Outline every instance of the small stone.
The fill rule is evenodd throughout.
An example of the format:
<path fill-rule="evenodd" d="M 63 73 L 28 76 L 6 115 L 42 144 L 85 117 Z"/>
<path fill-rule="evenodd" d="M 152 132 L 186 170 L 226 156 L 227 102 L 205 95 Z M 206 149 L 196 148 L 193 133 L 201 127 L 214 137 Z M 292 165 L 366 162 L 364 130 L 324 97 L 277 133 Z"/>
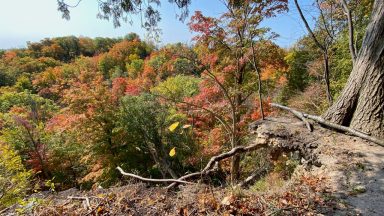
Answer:
<path fill-rule="evenodd" d="M 224 197 L 222 201 L 221 202 L 222 205 L 226 205 L 227 206 L 231 205 L 231 204 L 234 200 L 234 198 L 231 194 L 230 196 Z"/>
<path fill-rule="evenodd" d="M 363 193 L 365 193 L 367 191 L 365 186 L 361 185 L 358 185 L 353 188 L 353 192 L 358 194 Z"/>

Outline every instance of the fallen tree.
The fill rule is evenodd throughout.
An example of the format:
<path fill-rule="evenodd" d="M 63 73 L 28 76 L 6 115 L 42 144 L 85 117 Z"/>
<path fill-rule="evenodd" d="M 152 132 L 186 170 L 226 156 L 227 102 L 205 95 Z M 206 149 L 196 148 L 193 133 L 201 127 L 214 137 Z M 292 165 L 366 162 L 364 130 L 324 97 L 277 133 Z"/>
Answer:
<path fill-rule="evenodd" d="M 301 119 L 306 122 L 308 122 L 304 119 L 306 118 L 310 119 L 320 124 L 333 129 L 349 133 L 356 136 L 361 138 L 367 140 L 384 147 L 384 140 L 382 140 L 378 138 L 352 128 L 333 123 L 324 119 L 320 116 L 316 116 L 300 112 L 291 108 L 278 104 L 274 103 L 270 103 L 271 106 L 274 107 L 282 109 L 288 111 L 292 113 L 296 116 L 300 116 L 304 118 L 303 119 L 299 117 Z"/>
<path fill-rule="evenodd" d="M 168 189 L 172 188 L 180 184 L 194 184 L 184 180 L 189 179 L 196 177 L 203 176 L 210 174 L 218 169 L 218 162 L 236 155 L 248 152 L 257 150 L 269 146 L 265 143 L 262 144 L 257 143 L 247 146 L 239 146 L 234 148 L 227 152 L 218 155 L 211 158 L 205 167 L 205 168 L 198 172 L 191 173 L 183 176 L 177 179 L 156 179 L 146 178 L 130 173 L 125 172 L 121 167 L 116 167 L 122 175 L 132 177 L 140 180 L 145 182 L 160 183 L 164 183 L 171 182 L 173 183 L 166 187 Z"/>

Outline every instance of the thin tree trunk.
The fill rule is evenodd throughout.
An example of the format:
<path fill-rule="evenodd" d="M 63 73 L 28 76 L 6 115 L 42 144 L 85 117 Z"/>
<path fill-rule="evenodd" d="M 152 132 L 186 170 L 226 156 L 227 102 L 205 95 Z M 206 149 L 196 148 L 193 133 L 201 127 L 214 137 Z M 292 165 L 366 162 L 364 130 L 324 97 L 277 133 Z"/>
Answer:
<path fill-rule="evenodd" d="M 346 1 L 344 0 L 340 0 L 343 10 L 345 13 L 347 17 L 348 26 L 349 34 L 349 47 L 352 60 L 353 64 L 356 62 L 357 55 L 356 53 L 356 49 L 354 45 L 354 28 L 353 23 L 351 10 L 348 7 L 348 5 Z"/>
<path fill-rule="evenodd" d="M 323 76 L 326 87 L 327 100 L 328 100 L 329 105 L 332 105 L 333 99 L 332 101 L 332 96 L 330 92 L 329 79 L 329 62 L 328 53 L 326 45 L 320 43 L 318 39 L 310 27 L 297 1 L 298 0 L 294 0 L 295 5 L 304 24 L 307 30 L 315 43 L 318 47 L 318 48 L 322 50 L 323 54 L 324 62 L 324 74 Z"/>
<path fill-rule="evenodd" d="M 253 66 L 257 75 L 258 83 L 258 95 L 259 99 L 260 113 L 263 121 L 265 119 L 263 107 L 262 96 L 261 92 L 262 90 L 262 86 L 260 72 L 258 66 L 257 67 L 256 55 L 253 42 L 251 39 L 251 45 L 253 60 L 254 61 L 250 63 L 253 65 Z"/>
<path fill-rule="evenodd" d="M 231 148 L 235 148 L 239 145 L 238 134 L 238 124 L 240 120 L 240 117 L 236 109 L 232 109 L 232 129 L 233 127 L 231 142 Z M 236 183 L 240 176 L 240 156 L 235 154 L 232 158 L 231 163 L 231 183 L 232 185 L 236 184 Z M 241 100 L 241 99 L 240 95 L 237 95 L 235 101 L 235 107 L 239 108 L 239 104 Z"/>
<path fill-rule="evenodd" d="M 329 64 L 328 51 L 326 50 L 325 49 L 323 53 L 324 63 L 324 80 L 326 87 L 326 92 L 327 98 L 329 105 L 332 105 L 333 100 L 330 88 L 329 73 L 330 75 Z"/>

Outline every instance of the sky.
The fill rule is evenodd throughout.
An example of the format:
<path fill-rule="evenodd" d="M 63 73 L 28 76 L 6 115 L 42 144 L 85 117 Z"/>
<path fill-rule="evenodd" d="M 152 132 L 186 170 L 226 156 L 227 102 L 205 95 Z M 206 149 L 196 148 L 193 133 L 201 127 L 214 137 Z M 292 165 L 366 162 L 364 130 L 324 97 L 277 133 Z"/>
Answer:
<path fill-rule="evenodd" d="M 114 28 L 112 22 L 96 18 L 98 9 L 96 0 L 82 0 L 78 7 L 71 9 L 71 19 L 68 21 L 61 17 L 61 12 L 57 11 L 57 4 L 56 0 L 12 0 L 3 2 L 0 11 L 0 49 L 19 48 L 25 47 L 27 41 L 35 42 L 45 38 L 74 35 L 74 36 L 97 37 L 121 37 L 131 32 L 138 33 L 141 37 L 145 39 L 146 32 L 140 28 L 140 22 L 138 17 L 133 18 L 134 24 L 122 23 L 122 27 Z M 191 43 L 192 34 L 187 25 L 188 19 L 183 23 L 176 19 L 177 8 L 164 0 L 159 8 L 162 18 L 159 26 L 162 30 L 161 41 L 160 45 L 178 42 Z M 305 30 L 303 26 L 296 10 L 290 2 L 290 11 L 273 18 L 267 20 L 262 24 L 271 28 L 281 36 L 275 42 L 283 47 L 288 47 L 305 34 Z M 225 8 L 219 0 L 192 0 L 190 7 L 190 16 L 197 10 L 202 11 L 203 15 L 217 17 L 225 11 Z M 304 12 L 309 16 L 311 15 L 306 8 L 309 4 L 310 0 L 301 0 Z M 76 4 L 78 0 L 66 0 L 71 4 Z"/>

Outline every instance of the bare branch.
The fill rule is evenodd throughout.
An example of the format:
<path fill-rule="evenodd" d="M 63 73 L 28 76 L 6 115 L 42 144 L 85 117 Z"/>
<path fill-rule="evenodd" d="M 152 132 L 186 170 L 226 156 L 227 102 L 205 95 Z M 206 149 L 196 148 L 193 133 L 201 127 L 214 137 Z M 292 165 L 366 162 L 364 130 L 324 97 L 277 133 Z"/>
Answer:
<path fill-rule="evenodd" d="M 276 107 L 290 112 L 296 116 L 298 118 L 303 121 L 306 125 L 307 129 L 311 132 L 313 131 L 313 127 L 306 119 L 303 115 L 302 113 L 288 107 L 280 105 L 280 104 L 271 103 L 269 104 L 273 107 Z"/>
<path fill-rule="evenodd" d="M 324 79 L 326 86 L 326 92 L 329 105 L 332 105 L 332 100 L 333 102 L 332 96 L 330 91 L 329 74 L 329 66 L 328 51 L 328 47 L 326 47 L 330 44 L 325 44 L 323 45 L 319 42 L 309 25 L 305 17 L 304 16 L 302 11 L 297 1 L 298 0 L 294 0 L 294 2 L 298 11 L 299 11 L 300 16 L 304 23 L 306 28 L 317 46 L 321 49 L 323 53 L 324 65 Z"/>
<path fill-rule="evenodd" d="M 383 147 L 384 147 L 384 140 L 382 140 L 376 137 L 371 136 L 363 132 L 356 130 L 352 128 L 333 123 L 325 120 L 321 117 L 308 114 L 297 111 L 291 108 L 286 107 L 278 104 L 275 104 L 271 103 L 271 106 L 279 107 L 280 108 L 284 107 L 285 110 L 298 112 L 299 113 L 306 118 L 313 120 L 317 122 L 322 125 L 326 126 L 333 129 L 349 133 L 356 136 L 366 140 L 370 141 Z"/>
<path fill-rule="evenodd" d="M 301 9 L 301 8 L 298 3 L 297 0 L 294 0 L 294 2 L 301 18 L 304 23 L 307 30 L 310 34 L 317 46 L 324 51 L 325 50 L 327 49 L 319 42 L 309 25 Z"/>
<path fill-rule="evenodd" d="M 238 146 L 234 148 L 233 148 L 229 151 L 216 156 L 212 157 L 207 164 L 204 169 L 199 172 L 192 173 L 181 177 L 177 180 L 183 180 L 191 178 L 197 176 L 207 175 L 211 170 L 212 172 L 212 167 L 218 162 L 231 157 L 239 154 L 251 151 L 254 151 L 268 146 L 269 145 L 264 143 L 262 144 L 257 143 L 247 146 Z M 169 189 L 177 185 L 177 183 L 173 183 L 166 188 Z"/>
<path fill-rule="evenodd" d="M 1 215 L 6 212 L 14 206 L 13 204 L 12 206 L 10 206 L 1 210 L 0 211 L 0 215 Z"/>
<path fill-rule="evenodd" d="M 209 77 L 211 77 L 220 88 L 222 91 L 225 97 L 226 97 L 230 104 L 233 110 L 235 108 L 234 103 L 231 98 L 227 90 L 224 86 L 212 72 L 207 69 L 205 70 Z"/>
<path fill-rule="evenodd" d="M 244 187 L 245 187 L 253 182 L 254 182 L 255 179 L 260 178 L 263 174 L 264 173 L 267 171 L 265 168 L 261 168 L 259 169 L 254 172 L 248 177 L 243 181 L 236 186 L 241 188 Z"/>
<path fill-rule="evenodd" d="M 325 20 L 325 17 L 322 9 L 321 8 L 319 0 L 316 0 L 317 5 L 320 12 L 320 15 L 323 22 L 324 27 L 328 36 L 330 37 L 333 42 L 334 38 L 333 33 L 332 35 Z"/>
<path fill-rule="evenodd" d="M 118 166 L 116 169 L 118 169 L 122 175 L 132 177 L 140 180 L 146 182 L 166 183 L 169 182 L 179 183 L 186 184 L 195 184 L 193 183 L 181 180 L 175 179 L 156 179 L 146 178 L 130 173 L 128 173 L 124 172 L 122 168 Z"/>

